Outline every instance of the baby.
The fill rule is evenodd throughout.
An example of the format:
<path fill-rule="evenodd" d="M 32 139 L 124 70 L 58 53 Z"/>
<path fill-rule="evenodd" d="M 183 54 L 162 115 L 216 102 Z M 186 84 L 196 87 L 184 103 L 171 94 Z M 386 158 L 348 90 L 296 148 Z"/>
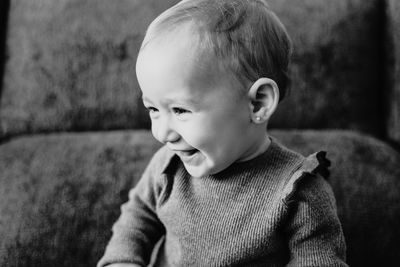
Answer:
<path fill-rule="evenodd" d="M 286 148 L 266 133 L 267 125 L 279 102 L 284 98 L 288 82 L 288 67 L 291 50 L 291 42 L 283 25 L 263 0 L 186 0 L 170 8 L 153 21 L 146 33 L 137 61 L 136 70 L 143 97 L 143 101 L 150 114 L 153 136 L 164 145 L 153 157 L 139 182 L 129 195 L 129 201 L 122 206 L 121 216 L 113 227 L 113 235 L 98 266 L 239 266 L 345 266 L 345 243 L 331 188 L 320 174 L 325 175 L 329 164 L 322 151 L 306 158 Z"/>

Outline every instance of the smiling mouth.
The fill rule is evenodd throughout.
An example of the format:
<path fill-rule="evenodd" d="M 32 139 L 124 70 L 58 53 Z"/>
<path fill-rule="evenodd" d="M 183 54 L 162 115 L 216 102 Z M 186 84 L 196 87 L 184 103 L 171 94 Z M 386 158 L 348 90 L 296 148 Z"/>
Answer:
<path fill-rule="evenodd" d="M 187 150 L 175 151 L 175 152 L 181 159 L 186 160 L 191 159 L 198 151 L 197 149 L 193 149 L 191 150 Z"/>

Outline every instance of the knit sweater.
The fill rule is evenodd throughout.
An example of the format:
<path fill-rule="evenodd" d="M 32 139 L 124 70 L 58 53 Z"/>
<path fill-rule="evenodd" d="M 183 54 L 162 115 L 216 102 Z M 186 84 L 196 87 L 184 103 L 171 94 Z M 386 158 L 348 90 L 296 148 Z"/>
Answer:
<path fill-rule="evenodd" d="M 327 161 L 323 152 L 316 153 L 306 158 L 290 150 L 273 140 L 266 152 L 246 162 L 238 162 L 219 173 L 200 178 L 190 177 L 179 158 L 166 148 L 161 148 L 153 157 L 137 186 L 130 191 L 128 202 L 122 205 L 120 217 L 113 227 L 113 235 L 97 267 L 101 267 L 111 263 L 134 263 L 140 266 L 148 266 L 153 251 L 152 266 L 202 266 L 206 267 L 217 266 L 345 266 L 345 243 L 340 223 L 337 216 L 334 196 L 330 186 L 320 174 L 326 174 Z M 159 242 L 158 250 L 153 252 L 154 245 Z"/>

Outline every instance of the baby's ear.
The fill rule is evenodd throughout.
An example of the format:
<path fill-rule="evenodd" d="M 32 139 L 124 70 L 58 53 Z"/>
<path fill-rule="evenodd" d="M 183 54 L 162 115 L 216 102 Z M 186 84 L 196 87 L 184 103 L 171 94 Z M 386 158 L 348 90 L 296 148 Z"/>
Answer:
<path fill-rule="evenodd" d="M 248 92 L 248 96 L 250 100 L 251 118 L 253 122 L 258 124 L 262 123 L 267 122 L 276 109 L 279 102 L 279 90 L 277 85 L 274 80 L 267 78 L 259 78 L 251 87 Z"/>

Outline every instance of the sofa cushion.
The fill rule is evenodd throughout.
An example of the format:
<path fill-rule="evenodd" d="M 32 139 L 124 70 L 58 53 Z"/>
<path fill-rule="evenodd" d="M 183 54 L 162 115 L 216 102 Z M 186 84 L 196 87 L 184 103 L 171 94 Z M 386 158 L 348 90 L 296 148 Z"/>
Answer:
<path fill-rule="evenodd" d="M 127 200 L 129 188 L 134 187 L 150 157 L 159 146 L 147 132 L 120 132 L 107 134 L 99 133 L 48 135 L 19 138 L 0 146 L 0 266 L 79 266 L 83 267 L 94 266 L 104 249 L 105 244 L 109 238 L 111 223 L 118 217 L 120 203 Z"/>
<path fill-rule="evenodd" d="M 0 146 L 0 232 L 0 266 L 93 266 L 100 257 L 111 234 L 111 225 L 120 214 L 119 205 L 127 200 L 128 190 L 135 185 L 152 154 L 159 146 L 148 131 L 56 134 L 17 138 Z M 304 154 L 308 154 L 323 149 L 327 151 L 332 163 L 330 181 L 336 195 L 338 210 L 343 226 L 348 248 L 348 261 L 351 266 L 390 266 L 398 256 L 400 233 L 398 222 L 400 215 L 400 155 L 386 144 L 367 136 L 344 131 L 272 131 L 272 135 L 279 139 L 288 146 Z"/>
<path fill-rule="evenodd" d="M 110 1 L 106 0 L 90 1 L 70 0 L 54 1 L 50 0 L 32 1 L 11 0 L 9 20 L 8 39 L 8 60 L 5 67 L 5 74 L 0 106 L 0 137 L 18 134 L 66 130 L 70 131 L 137 128 L 149 128 L 148 120 L 141 103 L 139 90 L 135 75 L 135 60 L 147 24 L 159 13 L 178 0 L 132 0 Z M 309 0 L 305 1 L 269 0 L 271 8 L 280 16 L 292 37 L 295 45 L 292 68 L 293 84 L 291 97 L 284 101 L 271 122 L 273 128 L 340 128 L 355 129 L 379 135 L 384 129 L 381 102 L 383 91 L 381 80 L 383 65 L 381 58 L 382 50 L 380 43 L 383 26 L 381 16 L 383 12 L 380 0 L 351 0 L 331 1 Z"/>

